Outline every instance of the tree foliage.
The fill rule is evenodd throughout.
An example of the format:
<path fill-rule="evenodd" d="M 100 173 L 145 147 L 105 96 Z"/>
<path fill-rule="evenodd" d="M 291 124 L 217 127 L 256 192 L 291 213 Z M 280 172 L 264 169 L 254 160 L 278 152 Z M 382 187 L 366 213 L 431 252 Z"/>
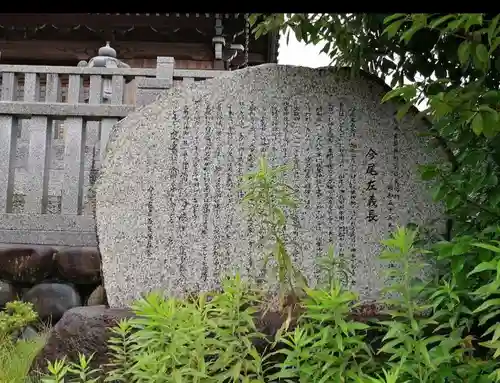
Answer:
<path fill-rule="evenodd" d="M 435 181 L 433 196 L 436 202 L 443 202 L 452 226 L 444 239 L 438 242 L 427 237 L 427 247 L 431 252 L 440 272 L 435 282 L 427 289 L 434 313 L 439 317 L 438 328 L 455 334 L 458 330 L 476 352 L 486 346 L 488 358 L 500 357 L 500 325 L 496 324 L 500 316 L 500 300 L 498 293 L 500 286 L 500 89 L 500 14 L 399 14 L 267 14 L 263 20 L 261 14 L 252 16 L 253 31 L 257 36 L 277 29 L 294 33 L 298 40 L 313 44 L 324 44 L 322 51 L 329 54 L 335 67 L 350 66 L 354 76 L 360 69 L 374 74 L 390 83 L 393 89 L 384 96 L 383 102 L 394 98 L 403 101 L 397 115 L 404 116 L 414 104 L 423 109 L 421 113 L 430 123 L 429 134 L 436 138 L 447 155 L 441 162 L 421 166 L 422 179 Z M 488 378 L 492 381 L 500 377 L 500 368 Z"/>

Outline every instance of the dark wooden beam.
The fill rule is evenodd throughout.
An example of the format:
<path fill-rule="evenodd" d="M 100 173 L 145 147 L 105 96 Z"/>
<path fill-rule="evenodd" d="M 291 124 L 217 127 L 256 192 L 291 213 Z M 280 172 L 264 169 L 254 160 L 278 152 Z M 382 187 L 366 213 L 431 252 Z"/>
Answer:
<path fill-rule="evenodd" d="M 267 61 L 265 55 L 260 53 L 252 53 L 250 52 L 248 56 L 248 62 L 253 65 L 257 65 L 267 63 Z M 240 53 L 239 55 L 232 60 L 231 65 L 235 66 L 242 65 L 244 61 L 244 53 Z"/>
<path fill-rule="evenodd" d="M 51 24 L 62 27 L 70 27 L 80 25 L 85 25 L 93 29 L 120 27 L 129 26 L 161 28 L 163 26 L 167 26 L 173 28 L 184 28 L 210 30 L 214 31 L 215 23 L 215 16 L 206 17 L 204 13 L 197 17 L 192 13 L 190 17 L 186 17 L 184 13 L 179 16 L 171 13 L 168 17 L 164 14 L 156 15 L 112 15 L 79 13 L 58 13 L 54 14 L 48 13 L 0 13 L 0 25 L 6 27 L 23 27 Z M 239 29 L 244 21 L 241 19 L 229 18 L 223 20 L 224 28 L 231 31 Z"/>
<path fill-rule="evenodd" d="M 3 58 L 7 59 L 11 62 L 16 59 L 61 60 L 86 60 L 95 56 L 102 43 L 94 41 L 39 41 L 33 40 L 11 41 L 0 41 L 0 51 L 2 55 L 0 59 L 0 65 Z M 188 60 L 205 61 L 213 60 L 214 54 L 212 44 L 190 43 L 163 43 L 153 42 L 115 41 L 112 46 L 117 50 L 118 58 L 124 59 L 143 58 L 155 58 L 158 56 L 172 56 L 178 59 Z"/>

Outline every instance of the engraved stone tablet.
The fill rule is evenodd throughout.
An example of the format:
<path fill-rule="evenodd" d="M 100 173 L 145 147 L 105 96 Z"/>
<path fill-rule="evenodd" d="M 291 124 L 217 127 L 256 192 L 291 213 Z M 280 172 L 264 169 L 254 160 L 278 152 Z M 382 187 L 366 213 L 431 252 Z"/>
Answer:
<path fill-rule="evenodd" d="M 289 164 L 288 182 L 294 186 L 302 203 L 296 219 L 290 222 L 290 234 L 301 247 L 293 256 L 312 286 L 317 282 L 319 275 L 317 260 L 332 243 L 346 256 L 353 274 L 351 285 L 366 300 L 377 299 L 384 284 L 378 259 L 381 240 L 398 225 L 426 222 L 440 216 L 439 210 L 431 201 L 425 186 L 416 179 L 416 166 L 434 159 L 416 133 L 427 128 L 410 116 L 400 123 L 395 120 L 396 105 L 380 103 L 387 89 L 366 75 L 352 80 L 346 72 L 272 65 L 264 65 L 226 74 L 221 77 L 170 90 L 163 98 L 131 115 L 116 125 L 111 136 L 97 191 L 97 220 L 105 286 L 111 307 L 124 306 L 148 291 L 162 289 L 168 294 L 217 289 L 221 277 L 238 269 L 244 276 L 262 276 L 262 250 L 258 247 L 259 235 L 241 211 L 237 187 L 243 174 L 254 169 L 261 154 L 266 154 L 271 165 Z"/>

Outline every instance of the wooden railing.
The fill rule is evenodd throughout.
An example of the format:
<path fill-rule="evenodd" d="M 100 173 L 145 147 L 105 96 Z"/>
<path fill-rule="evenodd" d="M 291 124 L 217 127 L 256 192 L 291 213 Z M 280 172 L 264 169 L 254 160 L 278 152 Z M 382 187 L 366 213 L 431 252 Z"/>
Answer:
<path fill-rule="evenodd" d="M 174 59 L 167 57 L 158 57 L 157 68 L 95 68 L 0 65 L 1 82 L 0 105 L 0 243 L 84 246 L 93 246 L 96 242 L 92 213 L 94 200 L 91 186 L 102 161 L 110 132 L 114 124 L 140 106 L 150 103 L 165 90 L 180 83 L 208 79 L 228 72 L 211 70 L 202 71 L 174 69 Z"/>

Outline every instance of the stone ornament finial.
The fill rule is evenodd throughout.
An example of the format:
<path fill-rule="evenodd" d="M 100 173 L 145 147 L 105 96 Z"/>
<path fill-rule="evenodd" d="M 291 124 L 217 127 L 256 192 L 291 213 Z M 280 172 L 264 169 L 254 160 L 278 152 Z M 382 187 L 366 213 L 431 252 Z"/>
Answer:
<path fill-rule="evenodd" d="M 98 51 L 98 55 L 92 58 L 88 62 L 88 67 L 95 67 L 118 68 L 130 68 L 130 66 L 117 58 L 117 53 L 115 49 L 110 46 L 110 42 L 108 41 L 105 46 L 101 47 Z"/>
<path fill-rule="evenodd" d="M 88 63 L 84 61 L 79 61 L 78 66 L 93 68 L 130 68 L 130 66 L 117 58 L 117 53 L 115 49 L 110 46 L 110 42 L 108 40 L 105 46 L 101 47 L 98 51 L 98 55 L 90 59 Z M 112 82 L 111 78 L 103 78 L 103 101 L 106 102 L 111 100 L 112 90 Z"/>
<path fill-rule="evenodd" d="M 105 46 L 101 47 L 98 51 L 98 55 L 101 56 L 106 56 L 116 58 L 117 56 L 116 50 L 110 46 L 110 42 L 108 41 L 107 41 Z"/>

